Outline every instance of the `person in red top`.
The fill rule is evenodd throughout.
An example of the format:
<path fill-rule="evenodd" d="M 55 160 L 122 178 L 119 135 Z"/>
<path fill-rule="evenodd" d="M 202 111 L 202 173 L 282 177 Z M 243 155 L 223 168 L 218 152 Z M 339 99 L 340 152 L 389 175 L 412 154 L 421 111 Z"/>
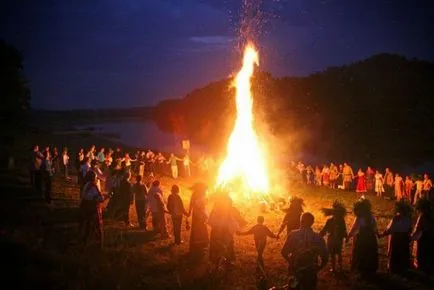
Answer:
<path fill-rule="evenodd" d="M 259 265 L 263 267 L 264 264 L 263 259 L 263 253 L 265 249 L 267 240 L 267 237 L 273 238 L 277 239 L 277 235 L 271 232 L 271 231 L 268 227 L 264 225 L 264 217 L 262 216 L 258 216 L 257 220 L 257 224 L 245 232 L 237 232 L 237 235 L 253 235 L 254 237 L 255 245 L 258 257 L 257 258 Z"/>
<path fill-rule="evenodd" d="M 359 169 L 357 174 L 358 176 L 358 178 L 356 190 L 357 193 L 362 194 L 367 192 L 366 181 L 365 173 L 360 169 Z"/>

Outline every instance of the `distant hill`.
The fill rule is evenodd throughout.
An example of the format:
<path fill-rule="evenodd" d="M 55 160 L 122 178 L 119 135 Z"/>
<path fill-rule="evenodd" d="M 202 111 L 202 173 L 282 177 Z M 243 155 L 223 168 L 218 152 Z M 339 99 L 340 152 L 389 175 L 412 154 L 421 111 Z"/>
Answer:
<path fill-rule="evenodd" d="M 305 77 L 295 77 L 273 78 L 269 73 L 259 72 L 254 76 L 253 87 L 256 120 L 264 120 L 269 130 L 285 149 L 283 152 L 291 156 L 302 154 L 321 157 L 325 160 L 350 161 L 377 166 L 399 166 L 417 164 L 434 160 L 434 136 L 432 129 L 434 118 L 434 64 L 393 54 L 379 54 L 362 61 L 339 67 L 331 67 L 322 72 Z M 186 135 L 196 142 L 206 144 L 216 149 L 222 148 L 232 127 L 235 110 L 234 89 L 230 87 L 231 79 L 224 79 L 191 92 L 182 99 L 167 100 L 159 103 L 155 112 L 155 117 L 161 129 Z"/>
<path fill-rule="evenodd" d="M 31 117 L 33 122 L 42 125 L 49 125 L 55 123 L 56 125 L 69 126 L 74 126 L 80 124 L 85 124 L 100 123 L 114 121 L 134 119 L 143 120 L 148 120 L 153 118 L 154 111 L 154 107 L 137 107 L 133 108 L 109 109 L 80 110 L 82 109 L 61 111 L 47 110 L 31 110 Z"/>

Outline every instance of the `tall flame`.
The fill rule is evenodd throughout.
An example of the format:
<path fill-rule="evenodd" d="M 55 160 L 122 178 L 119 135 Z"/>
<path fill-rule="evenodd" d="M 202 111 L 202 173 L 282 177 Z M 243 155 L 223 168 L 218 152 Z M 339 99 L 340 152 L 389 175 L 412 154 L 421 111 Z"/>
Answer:
<path fill-rule="evenodd" d="M 235 78 L 237 115 L 235 125 L 228 141 L 227 150 L 227 154 L 218 171 L 217 183 L 217 187 L 225 187 L 229 182 L 237 179 L 241 179 L 242 185 L 240 189 L 246 198 L 252 198 L 254 193 L 258 197 L 264 196 L 268 193 L 269 183 L 264 155 L 261 150 L 257 135 L 253 127 L 253 103 L 250 80 L 253 74 L 255 64 L 259 65 L 258 53 L 252 44 L 248 44 L 245 48 L 242 67 Z"/>

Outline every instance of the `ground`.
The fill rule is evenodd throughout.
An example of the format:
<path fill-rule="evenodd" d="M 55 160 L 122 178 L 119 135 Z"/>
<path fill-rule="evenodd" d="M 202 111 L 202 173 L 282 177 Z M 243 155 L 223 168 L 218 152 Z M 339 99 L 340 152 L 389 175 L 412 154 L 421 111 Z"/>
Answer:
<path fill-rule="evenodd" d="M 227 272 L 222 271 L 215 275 L 208 274 L 208 262 L 206 258 L 202 261 L 194 261 L 187 255 L 189 233 L 183 225 L 183 239 L 185 243 L 179 246 L 173 246 L 172 239 L 160 240 L 151 234 L 137 228 L 128 228 L 120 223 L 105 219 L 105 247 L 101 250 L 92 245 L 85 247 L 77 242 L 78 188 L 74 181 L 68 183 L 57 176 L 53 186 L 54 198 L 53 205 L 48 206 L 38 197 L 34 196 L 24 173 L 18 172 L 11 173 L 3 170 L 1 188 L 1 238 L 4 252 L 2 256 L 4 280 L 14 284 L 3 289 L 190 289 L 257 289 L 254 241 L 250 236 L 235 237 L 235 244 L 237 260 L 235 267 Z M 380 273 L 369 282 L 359 280 L 348 272 L 351 247 L 351 242 L 344 247 L 344 263 L 346 270 L 339 278 L 329 272 L 329 265 L 320 274 L 319 289 L 430 289 L 422 284 L 397 277 L 389 277 L 386 272 L 386 239 L 381 239 L 380 244 Z M 317 231 L 321 229 L 327 219 L 319 212 L 322 207 L 329 207 L 335 199 L 342 201 L 350 212 L 357 194 L 333 190 L 300 186 L 291 190 L 290 195 L 296 195 L 305 199 L 306 210 L 314 213 L 316 219 L 314 227 Z M 280 255 L 280 250 L 284 242 L 284 236 L 279 240 L 270 240 L 264 253 L 268 287 L 285 284 L 286 265 Z M 380 231 L 384 229 L 393 214 L 393 202 L 370 196 Z M 195 180 L 173 180 L 165 177 L 162 182 L 166 199 L 171 184 L 180 184 L 182 198 L 187 206 L 191 192 L 187 189 Z M 250 226 L 254 224 L 259 212 L 259 205 L 246 204 L 238 207 Z M 264 213 L 265 222 L 275 233 L 284 215 L 280 210 Z M 350 213 L 346 220 L 348 229 L 355 217 Z M 137 224 L 135 213 L 132 206 L 130 213 L 132 222 Z"/>

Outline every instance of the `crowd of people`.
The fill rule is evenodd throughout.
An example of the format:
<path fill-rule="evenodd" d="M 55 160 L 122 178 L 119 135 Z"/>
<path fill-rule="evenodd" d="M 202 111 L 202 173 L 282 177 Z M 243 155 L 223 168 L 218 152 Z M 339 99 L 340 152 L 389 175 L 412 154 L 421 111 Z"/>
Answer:
<path fill-rule="evenodd" d="M 394 173 L 387 167 L 382 174 L 379 169 L 374 169 L 369 166 L 364 170 L 360 168 L 355 174 L 352 167 L 347 163 L 336 165 L 332 162 L 330 165 L 316 166 L 314 169 L 311 165 L 306 166 L 301 162 L 296 163 L 294 161 L 291 166 L 291 174 L 294 178 L 304 182 L 307 184 L 322 187 L 328 187 L 334 189 L 340 189 L 350 191 L 356 191 L 359 195 L 363 195 L 367 193 L 375 194 L 380 197 L 399 200 L 403 198 L 407 199 L 415 205 L 420 198 L 433 199 L 431 195 L 433 184 L 428 174 L 412 176 L 408 175 L 404 177 L 398 173 Z"/>
<path fill-rule="evenodd" d="M 65 179 L 70 180 L 68 172 L 74 167 L 77 174 L 78 183 L 82 186 L 87 172 L 92 169 L 97 175 L 97 182 L 99 190 L 105 193 L 110 194 L 113 190 L 113 184 L 118 183 L 119 179 L 118 173 L 126 169 L 133 175 L 140 175 L 144 179 L 165 176 L 170 176 L 174 179 L 178 178 L 180 174 L 184 177 L 191 177 L 193 164 L 197 169 L 197 174 L 202 176 L 215 169 L 216 164 L 213 158 L 202 155 L 195 163 L 193 163 L 188 152 L 181 158 L 172 153 L 167 156 L 160 152 L 154 152 L 148 149 L 143 151 L 137 151 L 132 158 L 128 152 L 122 152 L 121 148 L 112 149 L 101 148 L 98 152 L 93 144 L 88 150 L 82 148 L 76 154 L 74 159 L 70 159 L 68 149 L 64 147 L 61 156 L 57 147 L 46 146 L 42 151 L 39 146 L 35 145 L 32 151 L 31 161 L 29 165 L 30 169 L 31 182 L 35 187 L 37 191 L 44 195 L 47 202 L 51 203 L 51 189 L 52 177 L 56 174 L 64 175 Z"/>
<path fill-rule="evenodd" d="M 176 246 L 182 243 L 181 234 L 183 220 L 187 217 L 185 224 L 190 233 L 189 250 L 192 255 L 202 256 L 208 249 L 212 272 L 223 266 L 231 267 L 235 259 L 234 239 L 236 235 L 252 235 L 255 243 L 259 273 L 264 269 L 264 252 L 268 238 L 279 239 L 286 228 L 286 238 L 281 253 L 283 261 L 287 261 L 291 287 L 303 289 L 316 289 L 318 271 L 326 266 L 330 258 L 332 271 L 337 272 L 343 270 L 342 250 L 345 242 L 353 238 L 353 247 L 351 259 L 351 269 L 357 271 L 364 277 L 371 277 L 378 269 L 378 239 L 389 236 L 388 265 L 390 273 L 406 276 L 412 265 L 428 278 L 433 275 L 434 253 L 434 216 L 430 194 L 432 183 L 427 174 L 420 188 L 418 180 L 406 191 L 406 183 L 387 169 L 384 175 L 370 168 L 364 173 L 361 169 L 355 177 L 349 164 L 318 167 L 314 170 L 309 166 L 304 166 L 301 162 L 291 167 L 293 174 L 308 184 L 351 190 L 353 181 L 356 177 L 356 192 L 364 193 L 374 191 L 381 196 L 388 186 L 395 189 L 396 204 L 395 215 L 384 230 L 378 229 L 370 201 L 363 194 L 354 205 L 355 222 L 347 232 L 345 218 L 348 213 L 343 204 L 335 201 L 332 208 L 324 208 L 323 213 L 330 218 L 318 234 L 311 229 L 316 219 L 312 213 L 304 212 L 304 202 L 302 198 L 291 197 L 288 208 L 281 208 L 286 213 L 278 232 L 274 233 L 267 227 L 263 216 L 257 217 L 257 224 L 245 232 L 240 230 L 247 224 L 234 204 L 228 192 L 223 190 L 208 195 L 206 183 L 196 183 L 190 188 L 192 192 L 188 208 L 182 202 L 179 185 L 173 185 L 166 200 L 163 195 L 159 177 L 168 173 L 166 165 L 170 166 L 170 174 L 175 181 L 178 177 L 178 162 L 182 162 L 184 176 L 190 177 L 192 161 L 187 153 L 182 159 L 172 154 L 166 159 L 162 153 L 155 154 L 150 150 L 135 153 L 134 158 L 118 149 L 96 151 L 93 145 L 87 152 L 80 150 L 74 160 L 80 187 L 80 237 L 86 244 L 94 232 L 101 247 L 104 243 L 103 216 L 119 220 L 132 227 L 129 212 L 134 204 L 139 227 L 148 231 L 147 219 L 150 215 L 152 232 L 162 239 L 170 238 L 169 228 L 171 228 Z M 67 149 L 63 150 L 62 159 L 57 150 L 48 147 L 41 153 L 37 144 L 33 151 L 31 177 L 37 191 L 45 196 L 46 202 L 51 202 L 51 178 L 55 172 L 61 172 L 69 180 L 68 169 L 70 160 Z M 398 196 L 396 187 L 397 180 L 403 183 L 403 189 Z M 413 226 L 412 211 L 417 210 L 417 220 Z M 197 167 L 207 170 L 203 158 Z M 379 179 L 384 190 L 376 191 Z M 167 225 L 166 214 L 170 216 L 171 227 Z M 207 204 L 212 204 L 211 213 L 207 213 Z M 104 209 L 103 201 L 109 199 Z M 411 243 L 415 245 L 412 252 Z"/>

